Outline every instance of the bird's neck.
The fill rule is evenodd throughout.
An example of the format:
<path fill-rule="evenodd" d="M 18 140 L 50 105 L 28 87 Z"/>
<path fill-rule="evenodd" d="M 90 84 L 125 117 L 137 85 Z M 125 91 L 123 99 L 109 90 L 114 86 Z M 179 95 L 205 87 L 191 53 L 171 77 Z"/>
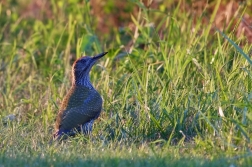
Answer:
<path fill-rule="evenodd" d="M 78 86 L 84 86 L 89 88 L 90 89 L 94 89 L 94 88 L 90 80 L 90 79 L 89 75 L 84 76 L 86 77 L 78 78 L 79 79 L 74 78 L 73 83 L 73 85 Z"/>

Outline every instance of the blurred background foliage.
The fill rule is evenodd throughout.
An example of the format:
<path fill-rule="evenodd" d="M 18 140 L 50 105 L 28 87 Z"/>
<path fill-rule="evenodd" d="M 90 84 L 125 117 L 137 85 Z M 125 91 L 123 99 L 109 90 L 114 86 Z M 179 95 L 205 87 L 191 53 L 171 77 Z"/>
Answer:
<path fill-rule="evenodd" d="M 100 39 L 106 39 L 111 36 L 110 41 L 114 36 L 113 32 L 120 30 L 122 32 L 131 32 L 135 30 L 135 25 L 132 21 L 132 17 L 136 18 L 140 9 L 146 9 L 148 18 L 156 26 L 166 16 L 171 15 L 172 11 L 177 10 L 181 11 L 176 16 L 177 20 L 180 16 L 184 20 L 183 14 L 187 16 L 187 18 L 193 19 L 194 25 L 200 17 L 203 24 L 211 24 L 219 28 L 231 31 L 235 31 L 237 36 L 241 35 L 242 32 L 247 36 L 249 41 L 252 42 L 251 31 L 248 27 L 252 20 L 251 16 L 252 12 L 252 4 L 250 0 L 236 1 L 232 1 L 224 0 L 217 4 L 217 1 L 211 0 L 209 1 L 205 0 L 201 1 L 179 0 L 148 0 L 138 1 L 132 0 L 124 1 L 108 0 L 105 2 L 101 0 L 93 0 L 89 1 L 79 0 L 60 0 L 56 1 L 36 0 L 2 0 L 1 3 L 1 24 L 6 26 L 6 30 L 1 39 L 8 39 L 4 34 L 9 34 L 7 30 L 19 32 L 18 29 L 22 29 L 24 34 L 29 33 L 24 28 L 29 29 L 29 22 L 36 21 L 40 21 L 47 24 L 47 28 L 49 28 L 56 22 L 63 22 L 67 23 L 70 19 L 80 26 L 87 25 L 91 26 L 99 38 Z M 216 5 L 220 5 L 213 23 L 210 23 L 210 17 Z M 17 23 L 9 27 L 5 23 L 10 18 Z M 239 12 L 240 8 L 246 8 L 242 16 Z M 238 27 L 234 27 L 239 20 L 241 22 Z M 160 28 L 159 33 L 164 30 Z M 86 4 L 90 5 L 90 8 L 85 5 Z M 146 19 L 145 22 L 149 22 Z"/>
<path fill-rule="evenodd" d="M 251 28 L 252 16 L 252 6 L 251 1 L 247 0 L 241 1 L 230 1 L 226 0 L 222 1 L 206 0 L 201 1 L 179 0 L 145 0 L 141 1 L 131 0 L 125 1 L 107 0 L 106 2 L 101 0 L 57 0 L 48 1 L 46 0 L 2 0 L 0 4 L 0 23 L 1 27 L 0 42 L 10 42 L 15 41 L 16 45 L 21 48 L 20 52 L 26 52 L 30 54 L 34 54 L 33 61 L 35 66 L 52 65 L 57 65 L 59 64 L 57 55 L 62 55 L 62 59 L 71 59 L 70 63 L 77 57 L 81 56 L 79 52 L 83 52 L 87 54 L 93 54 L 94 50 L 101 51 L 104 46 L 111 49 L 120 48 L 117 52 L 124 51 L 131 53 L 133 48 L 144 50 L 150 41 L 158 44 L 166 39 L 168 33 L 171 40 L 180 33 L 189 32 L 193 33 L 197 31 L 197 36 L 201 36 L 207 26 L 211 34 L 215 34 L 215 28 L 219 28 L 227 33 L 231 32 L 239 41 L 240 46 L 252 43 L 252 32 Z M 169 33 L 166 25 L 168 16 L 173 18 L 173 26 L 177 26 L 173 33 Z M 3 55 L 8 55 L 11 50 L 9 46 L 2 48 Z M 215 19 L 210 18 L 213 13 L 216 6 L 218 6 Z M 206 45 L 211 45 L 213 38 L 207 35 L 208 39 Z M 190 42 L 190 39 L 180 39 L 186 42 Z M 52 36 L 54 40 L 45 37 Z M 174 44 L 177 42 L 172 40 L 170 43 Z M 18 45 L 24 42 L 26 44 L 22 46 Z M 76 51 L 76 45 L 81 49 Z M 72 33 L 64 33 L 70 30 Z M 48 60 L 49 55 L 53 58 Z M 144 18 L 140 17 L 142 15 L 146 16 Z M 143 27 L 139 31 L 139 26 Z M 176 24 L 177 21 L 182 23 Z M 58 31 L 54 31 L 55 27 Z M 47 73 L 49 71 L 41 71 Z"/>

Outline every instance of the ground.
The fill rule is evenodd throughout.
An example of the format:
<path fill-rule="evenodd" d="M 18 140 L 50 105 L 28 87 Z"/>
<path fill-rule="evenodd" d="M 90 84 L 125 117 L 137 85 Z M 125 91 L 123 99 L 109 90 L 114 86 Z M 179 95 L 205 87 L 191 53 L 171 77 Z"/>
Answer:
<path fill-rule="evenodd" d="M 130 1 L 120 3 L 110 0 L 105 3 L 98 1 L 50 1 L 23 0 L 15 1 L 5 0 L 0 3 L 0 115 L 0 166 L 190 166 L 252 166 L 251 144 L 252 98 L 251 65 L 251 18 L 250 1 L 241 2 L 217 1 L 198 3 L 179 1 L 168 2 Z M 51 142 L 56 115 L 61 102 L 71 85 L 71 66 L 74 60 L 84 55 L 95 55 L 104 51 L 110 52 L 94 66 L 90 75 L 93 85 L 103 97 L 103 110 L 101 116 L 95 122 L 92 136 L 79 135 L 61 142 Z"/>

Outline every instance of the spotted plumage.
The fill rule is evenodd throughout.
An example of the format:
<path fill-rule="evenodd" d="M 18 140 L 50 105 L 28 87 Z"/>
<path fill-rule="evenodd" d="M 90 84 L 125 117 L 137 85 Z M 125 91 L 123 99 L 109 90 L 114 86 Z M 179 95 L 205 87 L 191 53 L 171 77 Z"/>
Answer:
<path fill-rule="evenodd" d="M 94 120 L 98 118 L 100 114 L 102 107 L 102 99 L 99 93 L 95 89 L 91 83 L 89 77 L 89 73 L 92 67 L 98 59 L 99 59 L 108 53 L 106 52 L 93 57 L 86 56 L 79 59 L 74 62 L 72 69 L 72 86 L 68 93 L 65 97 L 62 103 L 56 120 L 54 138 L 57 139 L 61 138 L 61 136 L 65 134 L 71 136 L 77 133 L 81 132 L 85 134 L 91 134 Z"/>

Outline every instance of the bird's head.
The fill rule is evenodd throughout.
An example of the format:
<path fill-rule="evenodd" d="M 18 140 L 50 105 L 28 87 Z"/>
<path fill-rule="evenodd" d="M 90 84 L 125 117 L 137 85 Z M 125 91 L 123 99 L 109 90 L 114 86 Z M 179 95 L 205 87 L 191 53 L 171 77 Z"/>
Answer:
<path fill-rule="evenodd" d="M 109 52 L 106 52 L 99 54 L 93 57 L 88 56 L 84 56 L 80 58 L 75 61 L 72 68 L 73 76 L 73 84 L 82 85 L 84 85 L 91 84 L 89 78 L 89 73 L 92 67 L 98 59 L 99 59 L 108 53 Z"/>

